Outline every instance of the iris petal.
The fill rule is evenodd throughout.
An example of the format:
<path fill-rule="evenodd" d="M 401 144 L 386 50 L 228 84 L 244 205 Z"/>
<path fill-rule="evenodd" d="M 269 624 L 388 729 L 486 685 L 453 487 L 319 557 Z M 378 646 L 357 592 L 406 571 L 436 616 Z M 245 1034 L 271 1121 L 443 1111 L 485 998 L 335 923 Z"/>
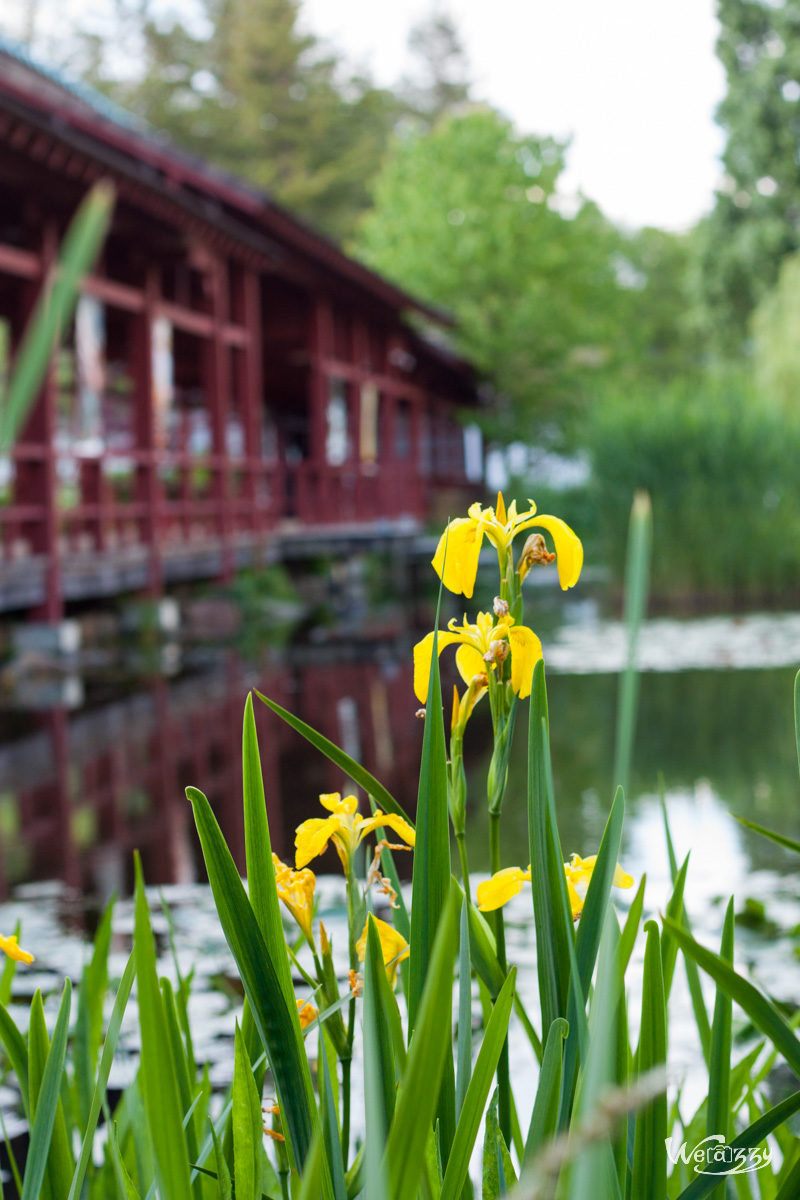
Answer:
<path fill-rule="evenodd" d="M 377 811 L 374 816 L 363 821 L 359 828 L 359 841 L 369 833 L 378 828 L 387 827 L 391 829 L 402 838 L 412 848 L 415 844 L 415 831 L 403 818 L 396 814 L 387 814 Z"/>
<path fill-rule="evenodd" d="M 440 540 L 431 563 L 447 589 L 455 593 L 462 593 L 468 597 L 472 597 L 483 536 L 483 522 L 470 517 L 451 520 Z"/>
<path fill-rule="evenodd" d="M 489 880 L 478 885 L 476 895 L 479 911 L 491 911 L 503 906 L 521 891 L 524 881 L 530 881 L 531 874 L 517 867 L 510 867 L 502 870 L 493 875 Z"/>
<path fill-rule="evenodd" d="M 547 515 L 538 515 L 517 525 L 517 532 L 536 526 L 546 529 L 552 537 L 555 548 L 560 585 L 564 591 L 575 585 L 580 575 L 583 563 L 583 547 L 581 541 L 570 527 L 558 517 Z"/>
<path fill-rule="evenodd" d="M 479 651 L 470 645 L 462 644 L 456 652 L 456 666 L 464 682 L 468 685 L 475 676 L 485 674 L 487 669 L 487 665 Z"/>
<path fill-rule="evenodd" d="M 296 857 L 296 868 L 300 869 L 314 858 L 322 854 L 326 848 L 329 840 L 341 827 L 341 818 L 336 815 L 326 819 L 320 818 L 312 818 L 305 821 L 297 828 L 295 837 Z"/>
<path fill-rule="evenodd" d="M 463 641 L 459 635 L 440 631 L 438 634 L 432 632 L 426 635 L 414 647 L 414 691 L 417 698 L 423 705 L 427 700 L 428 694 L 434 637 L 438 637 L 437 646 L 437 656 L 446 646 Z"/>
<path fill-rule="evenodd" d="M 539 637 L 525 626 L 511 626 L 507 632 L 511 649 L 511 681 L 513 691 L 522 699 L 530 695 L 535 663 L 542 658 L 542 647 Z"/>
<path fill-rule="evenodd" d="M 29 963 L 34 961 L 34 956 L 20 947 L 16 935 L 11 935 L 7 937 L 0 935 L 0 951 L 2 951 L 10 958 L 18 962 Z"/>

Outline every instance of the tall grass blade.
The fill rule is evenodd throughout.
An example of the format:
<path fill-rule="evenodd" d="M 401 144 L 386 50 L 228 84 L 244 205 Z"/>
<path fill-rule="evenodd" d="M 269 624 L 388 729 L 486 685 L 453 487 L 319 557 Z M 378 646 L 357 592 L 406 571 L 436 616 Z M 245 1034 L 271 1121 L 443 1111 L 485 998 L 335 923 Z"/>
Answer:
<path fill-rule="evenodd" d="M 270 950 L 275 969 L 289 1005 L 295 1002 L 276 885 L 271 843 L 252 696 L 248 693 L 244 713 L 242 746 L 243 792 L 247 886 L 251 904 L 264 940 Z"/>
<path fill-rule="evenodd" d="M 44 286 L 22 340 L 4 397 L 0 397 L 0 454 L 6 453 L 14 442 L 36 398 L 49 364 L 50 358 L 69 321 L 76 301 L 81 279 L 92 267 L 109 226 L 114 200 L 114 189 L 108 181 L 101 181 L 92 188 L 68 228 L 59 257 L 58 267 L 53 279 Z"/>
<path fill-rule="evenodd" d="M 577 1030 L 583 1017 L 583 995 L 587 994 L 596 962 L 611 895 L 611 890 L 620 850 L 625 807 L 623 790 L 617 788 L 586 895 L 583 910 L 575 938 L 575 957 L 580 988 L 570 987 L 567 1015 L 568 1027 Z M 563 1078 L 564 1084 L 564 1113 L 573 1094 L 578 1071 L 580 1038 L 568 1038 L 564 1050 Z"/>
<path fill-rule="evenodd" d="M 43 1192 L 57 1200 L 67 1193 L 74 1168 L 74 1163 L 69 1142 L 62 1094 L 57 1102 L 51 1137 Z M 29 1075 L 31 1110 L 35 1118 L 39 1100 L 39 1095 L 50 1050 L 50 1043 L 45 1018 L 41 992 L 38 988 L 31 1003 L 28 1036 L 28 1071 Z"/>
<path fill-rule="evenodd" d="M 317 1200 L 325 1194 L 325 1181 L 327 1174 L 326 1169 L 323 1136 L 321 1123 L 317 1123 L 296 1192 L 291 1200 Z"/>
<path fill-rule="evenodd" d="M 397 1099 L 394 1119 L 387 1140 L 386 1167 L 389 1184 L 388 1194 L 394 1200 L 414 1200 L 423 1165 L 426 1140 L 433 1125 L 446 1057 L 452 1062 L 452 978 L 458 943 L 458 908 L 461 896 L 458 886 L 453 882 L 442 910 L 423 991 L 417 1012 L 417 1022 L 409 1044 L 408 1058 Z"/>
<path fill-rule="evenodd" d="M 677 943 L 670 937 L 669 933 L 665 931 L 662 936 L 661 944 L 665 997 L 669 1001 L 678 951 Z M 666 914 L 676 921 L 680 921 L 684 908 L 683 898 L 690 856 L 687 854 L 674 882 L 672 893 L 666 907 Z"/>
<path fill-rule="evenodd" d="M 507 1033 L 513 999 L 517 969 L 512 968 L 502 990 L 493 1007 L 462 1107 L 444 1177 L 440 1200 L 458 1200 L 467 1178 L 470 1159 Z"/>
<path fill-rule="evenodd" d="M 384 811 L 393 812 L 401 816 L 413 826 L 413 822 L 399 803 L 375 777 L 341 749 L 300 719 L 255 689 L 255 694 L 265 705 L 337 766 L 351 779 L 374 799 L 377 805 Z"/>
<path fill-rule="evenodd" d="M 606 910 L 595 990 L 590 1009 L 590 1034 L 587 1054 L 576 1101 L 576 1118 L 581 1125 L 592 1118 L 604 1094 L 614 1083 L 617 1000 L 616 962 L 619 933 L 614 915 Z M 568 1200 L 581 1200 L 591 1194 L 599 1200 L 615 1200 L 619 1193 L 616 1171 L 610 1140 L 606 1137 L 590 1143 L 578 1155 L 570 1171 Z"/>
<path fill-rule="evenodd" d="M 366 953 L 364 967 L 364 992 L 363 1015 L 365 1046 L 365 1097 L 368 1101 L 366 1115 L 367 1142 L 382 1148 L 394 1115 L 396 1082 L 390 1017 L 385 1002 L 382 985 L 387 983 L 380 940 L 374 917 L 370 915 L 368 921 Z"/>
<path fill-rule="evenodd" d="M 0 1040 L 4 1046 L 20 1089 L 24 1112 L 27 1118 L 31 1120 L 31 1112 L 29 1098 L 28 1055 L 24 1039 L 13 1019 L 8 1012 L 4 1005 L 0 1005 Z"/>
<path fill-rule="evenodd" d="M 450 887 L 450 859 L 449 818 L 447 798 L 447 760 L 437 645 L 434 637 L 432 644 L 431 666 L 426 710 L 418 793 L 416 838 L 413 863 L 411 919 L 411 938 L 408 1006 L 409 1014 L 409 1030 L 413 1031 L 433 950 L 438 924 Z M 435 627 L 438 631 L 441 594 L 440 587 Z"/>
<path fill-rule="evenodd" d="M 218 1186 L 218 1200 L 233 1200 L 232 1181 L 227 1161 L 224 1154 L 220 1140 L 212 1123 L 210 1123 L 210 1134 L 213 1142 Z"/>
<path fill-rule="evenodd" d="M 703 1053 L 706 1062 L 708 1065 L 710 1050 L 710 1024 L 701 985 L 697 964 L 690 958 L 684 955 L 684 962 L 693 1011 Z M 677 882 L 678 869 L 676 855 L 669 825 L 663 783 L 661 779 L 660 798 L 673 887 Z M 691 936 L 691 925 L 684 906 L 681 908 L 680 922 Z"/>
<path fill-rule="evenodd" d="M 450 836 L 447 777 L 447 758 L 437 646 L 435 637 L 432 641 L 431 662 L 418 790 L 416 837 L 413 859 L 410 950 L 407 999 L 409 1034 L 413 1033 L 430 964 L 439 923 L 451 885 Z M 455 1129 L 456 1117 L 455 1076 L 452 1053 L 444 1060 L 438 1109 L 440 1145 L 443 1163 L 446 1162 Z M 435 627 L 438 631 L 442 589 L 440 585 Z"/>
<path fill-rule="evenodd" d="M 630 906 L 625 922 L 622 928 L 618 948 L 618 976 L 621 985 L 627 970 L 638 933 L 643 910 L 646 881 L 646 875 L 643 875 Z"/>
<path fill-rule="evenodd" d="M 260 1098 L 256 1088 L 249 1056 L 245 1047 L 240 1027 L 237 1022 L 235 1030 L 234 1061 L 234 1073 L 232 1097 L 232 1115 L 234 1158 L 234 1183 L 237 1200 L 260 1200 L 261 1190 L 261 1163 L 263 1136 Z"/>
<path fill-rule="evenodd" d="M 730 1087 L 732 1040 L 732 998 L 718 985 L 711 1034 L 707 1108 L 707 1136 L 723 1134 L 727 1140 L 731 1122 Z M 734 916 L 733 897 L 727 907 L 723 927 L 720 957 L 729 964 L 733 963 L 734 936 Z M 718 1200 L 724 1196 L 725 1185 L 721 1184 L 719 1189 Z"/>
<path fill-rule="evenodd" d="M 771 1002 L 764 996 L 747 980 L 737 973 L 729 963 L 712 951 L 704 947 L 673 921 L 665 917 L 664 924 L 676 938 L 684 954 L 688 956 L 717 983 L 731 999 L 739 1005 L 758 1029 L 765 1034 L 796 1074 L 800 1075 L 800 1042 L 791 1028 Z"/>
<path fill-rule="evenodd" d="M 283 938 L 279 947 L 267 945 L 232 858 L 206 797 L 195 788 L 187 788 L 187 795 L 192 805 L 210 884 L 223 931 L 234 958 L 274 1076 L 290 1155 L 298 1167 L 302 1167 L 310 1147 L 316 1110 L 308 1062 L 305 1054 L 296 1005 L 289 1005 L 274 962 L 276 956 L 285 954 Z"/>
<path fill-rule="evenodd" d="M 333 1089 L 325 1038 L 321 1034 L 319 1040 L 319 1080 L 318 1085 L 321 1097 L 322 1126 L 326 1153 L 329 1166 L 333 1189 L 334 1200 L 348 1200 L 340 1131 L 337 1118 L 337 1108 Z"/>
<path fill-rule="evenodd" d="M 135 908 L 135 932 L 134 939 L 141 1048 L 140 1082 L 145 1113 L 155 1155 L 158 1184 L 164 1200 L 186 1200 L 192 1193 L 176 1070 L 157 974 L 155 948 L 139 855 L 136 859 Z"/>
<path fill-rule="evenodd" d="M 736 817 L 737 821 L 744 826 L 754 831 L 777 844 L 796 853 L 800 853 L 800 842 L 765 827 L 748 819 L 740 817 Z"/>
<path fill-rule="evenodd" d="M 659 932 L 656 922 L 649 921 L 644 925 L 647 935 L 644 964 L 639 1048 L 637 1055 L 637 1074 L 642 1075 L 653 1068 L 666 1064 L 667 1048 L 666 1011 Z M 668 1135 L 666 1094 L 662 1093 L 637 1112 L 633 1148 L 632 1195 L 645 1197 L 649 1200 L 667 1200 L 667 1172 L 666 1139 Z"/>
<path fill-rule="evenodd" d="M 72 988 L 71 981 L 66 979 L 52 1040 L 48 1052 L 36 1101 L 21 1196 L 21 1200 L 40 1200 L 48 1163 L 52 1136 L 60 1100 L 60 1092 L 66 1056 Z"/>
<path fill-rule="evenodd" d="M 117 1193 L 120 1198 L 124 1197 L 124 1200 L 141 1200 L 140 1194 L 124 1162 L 119 1145 L 116 1124 L 112 1121 L 109 1126 L 109 1146 L 113 1168 L 117 1184 Z"/>
<path fill-rule="evenodd" d="M 456 1115 L 460 1115 L 470 1078 L 472 1067 L 472 985 L 468 903 L 462 903 L 460 919 L 459 950 L 459 994 L 458 1017 L 456 1086 Z"/>
<path fill-rule="evenodd" d="M 522 1163 L 523 1169 L 530 1164 L 537 1152 L 556 1133 L 560 1103 L 562 1078 L 563 1046 L 569 1031 L 568 1022 L 562 1018 L 557 1018 L 551 1025 L 547 1035 L 542 1062 Z"/>
<path fill-rule="evenodd" d="M 562 854 L 555 818 L 555 810 L 549 759 L 548 712 L 543 661 L 539 660 L 534 669 L 530 708 L 528 757 L 528 818 L 529 846 L 532 877 L 532 894 L 537 951 L 537 967 L 543 1026 L 547 1030 L 558 1017 L 566 1017 L 573 938 L 572 922 L 567 896 Z"/>
<path fill-rule="evenodd" d="M 108 1081 L 120 1032 L 123 1017 L 130 994 L 135 974 L 135 958 L 133 952 L 128 961 L 117 992 L 104 1043 L 93 1094 L 78 1160 L 72 1180 L 68 1200 L 76 1200 L 80 1197 L 87 1169 L 90 1161 L 95 1133 L 102 1105 L 105 1098 Z"/>
<path fill-rule="evenodd" d="M 482 1175 L 482 1200 L 494 1200 L 511 1192 L 517 1181 L 509 1151 L 499 1125 L 498 1114 L 499 1093 L 496 1089 L 486 1114 Z"/>
<path fill-rule="evenodd" d="M 639 632 L 647 603 L 652 516 L 650 499 L 646 492 L 635 493 L 631 511 L 625 577 L 625 605 L 624 618 L 627 635 L 627 663 L 619 682 L 613 783 L 628 793 L 635 731 L 638 692 L 638 674 L 636 660 Z"/>

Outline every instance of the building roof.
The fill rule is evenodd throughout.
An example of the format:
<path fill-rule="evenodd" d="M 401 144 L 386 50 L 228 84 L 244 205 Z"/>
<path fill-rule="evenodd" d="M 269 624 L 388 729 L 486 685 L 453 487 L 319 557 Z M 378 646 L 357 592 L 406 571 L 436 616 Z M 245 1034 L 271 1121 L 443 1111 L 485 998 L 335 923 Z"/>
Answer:
<path fill-rule="evenodd" d="M 22 45 L 0 36 L 0 100 L 25 107 L 47 123 L 52 131 L 62 137 L 79 136 L 84 150 L 93 148 L 108 166 L 121 161 L 146 184 L 167 190 L 172 200 L 195 208 L 198 198 L 207 201 L 245 226 L 275 239 L 319 263 L 397 312 L 411 312 L 441 326 L 453 326 L 452 315 L 415 297 L 364 264 L 344 253 L 335 243 L 274 201 L 267 193 L 228 174 L 172 144 L 169 139 L 92 88 L 36 61 Z"/>

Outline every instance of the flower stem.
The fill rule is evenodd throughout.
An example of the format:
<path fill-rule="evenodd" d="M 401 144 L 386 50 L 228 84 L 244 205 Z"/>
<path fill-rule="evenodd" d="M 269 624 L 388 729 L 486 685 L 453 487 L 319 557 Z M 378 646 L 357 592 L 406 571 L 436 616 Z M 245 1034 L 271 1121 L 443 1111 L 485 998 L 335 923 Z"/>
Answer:
<path fill-rule="evenodd" d="M 507 1038 L 503 1046 L 497 1068 L 498 1092 L 498 1119 L 500 1128 L 507 1145 L 511 1145 L 511 1101 L 509 1051 Z M 490 864 L 492 875 L 500 870 L 499 832 L 500 812 L 489 811 Z M 504 975 L 507 971 L 503 910 L 499 907 L 494 913 L 494 926 L 498 961 Z"/>
<path fill-rule="evenodd" d="M 351 1101 L 351 1073 L 352 1051 L 354 1041 L 356 1013 L 356 998 L 353 994 L 348 1007 L 348 1023 L 347 1028 L 346 1053 L 342 1058 L 342 1122 L 341 1133 L 343 1159 L 346 1167 L 348 1161 L 350 1133 Z M 348 942 L 350 969 L 355 972 L 358 968 L 358 959 L 356 946 L 354 892 L 357 885 L 354 872 L 351 864 L 347 874 L 346 886 L 348 921 Z"/>

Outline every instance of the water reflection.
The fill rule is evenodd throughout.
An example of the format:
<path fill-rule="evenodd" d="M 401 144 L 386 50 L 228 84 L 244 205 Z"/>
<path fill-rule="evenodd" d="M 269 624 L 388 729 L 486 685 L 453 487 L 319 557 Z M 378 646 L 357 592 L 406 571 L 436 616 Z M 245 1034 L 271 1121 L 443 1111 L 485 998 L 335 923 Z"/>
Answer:
<path fill-rule="evenodd" d="M 662 777 L 671 820 L 679 822 L 687 797 L 696 814 L 713 807 L 719 822 L 730 830 L 723 838 L 743 847 L 751 868 L 797 865 L 788 854 L 730 821 L 729 813 L 749 818 L 797 838 L 799 829 L 798 774 L 792 711 L 793 667 L 758 670 L 690 670 L 672 673 L 643 672 L 640 681 L 640 701 L 635 756 L 628 807 L 627 836 L 632 839 L 640 813 L 643 818 L 656 803 Z M 611 800 L 617 676 L 552 674 L 548 681 L 554 778 L 560 828 L 565 851 L 593 852 L 602 833 Z M 502 852 L 507 863 L 517 863 L 527 843 L 525 731 L 518 731 L 511 762 L 508 796 L 501 829 Z M 698 822 L 676 824 L 675 839 L 684 853 L 693 847 L 707 856 L 709 831 Z M 481 805 L 473 815 L 471 855 L 477 866 L 487 870 L 486 823 Z M 488 766 L 488 755 L 474 765 L 476 792 Z M 719 834 L 709 843 L 719 847 Z"/>
<path fill-rule="evenodd" d="M 185 787 L 190 782 L 207 792 L 238 863 L 243 864 L 240 758 L 242 707 L 248 688 L 257 687 L 336 742 L 380 777 L 404 805 L 414 808 L 422 729 L 411 687 L 410 633 L 395 629 L 385 638 L 300 646 L 246 660 L 229 649 L 173 648 L 156 663 L 87 669 L 81 678 L 29 680 L 5 697 L 0 755 L 0 895 L 25 881 L 59 878 L 82 893 L 99 897 L 130 892 L 132 849 L 141 850 L 146 877 L 153 884 L 190 882 L 204 877 Z M 627 826 L 628 845 L 639 849 L 637 823 L 656 810 L 660 776 L 676 824 L 676 839 L 683 850 L 724 836 L 680 815 L 714 810 L 728 831 L 722 840 L 741 850 L 747 869 L 780 867 L 792 859 L 730 821 L 730 811 L 797 836 L 797 768 L 792 721 L 792 666 L 728 669 L 645 670 L 641 678 L 639 720 Z M 600 838 L 610 802 L 617 681 L 603 656 L 619 640 L 618 629 L 584 623 L 564 626 L 547 640 L 553 765 L 564 849 L 591 853 Z M 317 794 L 343 787 L 342 774 L 263 706 L 256 704 L 264 780 L 275 849 L 289 858 L 296 824 L 317 812 Z M 750 661 L 759 645 L 768 661 L 800 655 L 800 621 L 780 616 L 727 622 L 663 622 L 647 626 L 643 651 L 645 661 L 686 665 L 686 646 L 724 646 L 727 662 Z M 481 800 L 490 747 L 488 712 L 477 710 L 470 728 L 471 858 L 476 870 L 488 869 L 485 808 Z M 502 837 L 502 857 L 509 865 L 527 859 L 525 728 L 519 727 L 512 762 Z M 603 645 L 603 654 L 591 661 L 588 644 Z M 592 661 L 603 673 L 580 674 Z"/>
<path fill-rule="evenodd" d="M 205 653 L 203 663 L 191 663 L 174 679 L 159 675 L 98 686 L 88 682 L 84 704 L 73 712 L 64 704 L 30 712 L 7 703 L 0 757 L 0 893 L 24 881 L 56 878 L 99 900 L 132 889 L 132 849 L 140 849 L 146 878 L 152 884 L 189 882 L 203 877 L 201 855 L 184 789 L 190 782 L 206 791 L 238 864 L 244 862 L 241 802 L 241 736 L 243 701 L 249 687 L 255 687 L 299 715 L 380 776 L 399 796 L 414 797 L 422 726 L 415 720 L 409 659 L 385 646 L 367 646 L 348 656 L 302 651 L 290 660 L 268 657 L 253 666 L 232 652 Z M 316 811 L 318 793 L 342 787 L 342 775 L 265 707 L 256 704 L 263 774 L 274 847 L 281 855 L 292 855 L 294 825 Z"/>

